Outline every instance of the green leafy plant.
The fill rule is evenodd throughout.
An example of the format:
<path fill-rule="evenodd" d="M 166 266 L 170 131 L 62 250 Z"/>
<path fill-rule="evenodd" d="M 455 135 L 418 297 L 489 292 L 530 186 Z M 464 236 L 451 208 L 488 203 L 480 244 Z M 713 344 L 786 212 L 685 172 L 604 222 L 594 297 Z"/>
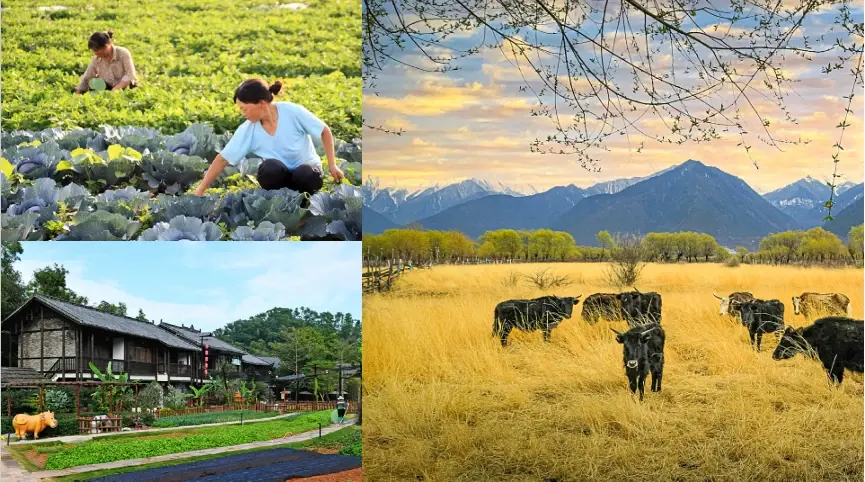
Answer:
<path fill-rule="evenodd" d="M 97 403 L 99 409 L 105 411 L 112 412 L 119 409 L 117 405 L 123 400 L 125 395 L 129 390 L 129 386 L 123 385 L 116 385 L 116 383 L 127 383 L 129 379 L 129 373 L 114 374 L 111 369 L 111 362 L 107 366 L 104 374 L 90 361 L 89 366 L 93 374 L 103 382 L 103 385 L 99 385 L 96 390 L 92 395 L 93 400 Z"/>

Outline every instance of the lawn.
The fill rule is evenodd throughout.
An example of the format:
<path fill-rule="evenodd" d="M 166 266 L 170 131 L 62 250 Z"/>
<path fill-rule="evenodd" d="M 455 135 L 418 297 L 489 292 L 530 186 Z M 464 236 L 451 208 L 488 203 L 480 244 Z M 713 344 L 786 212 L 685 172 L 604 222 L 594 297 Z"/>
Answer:
<path fill-rule="evenodd" d="M 863 270 L 741 265 L 735 269 L 713 264 L 647 265 L 637 289 L 661 293 L 666 344 L 662 392 L 647 392 L 642 403 L 629 392 L 623 365 L 623 350 L 610 328 L 626 331 L 625 322 L 583 323 L 578 304 L 573 315 L 552 331 L 550 344 L 543 343 L 541 333 L 512 332 L 506 349 L 492 333 L 494 307 L 502 300 L 532 298 L 543 294 L 571 296 L 618 291 L 603 283 L 605 264 L 563 263 L 473 266 L 441 266 L 404 275 L 393 292 L 364 296 L 364 475 L 371 480 L 442 480 L 511 481 L 541 480 L 752 481 L 859 481 L 863 480 L 863 375 L 847 372 L 841 387 L 831 387 L 821 363 L 802 356 L 774 362 L 775 336 L 765 336 L 760 354 L 750 348 L 747 329 L 719 313 L 719 302 L 711 294 L 725 296 L 734 291 L 750 291 L 757 297 L 785 302 L 785 323 L 798 328 L 811 322 L 793 313 L 791 298 L 807 291 L 843 293 L 850 297 L 856 319 L 863 317 Z M 571 279 L 572 285 L 543 292 L 535 287 L 506 285 L 511 271 L 527 274 L 545 268 Z"/>
<path fill-rule="evenodd" d="M 83 443 L 71 444 L 55 442 L 31 446 L 24 444 L 10 448 L 19 455 L 19 460 L 24 456 L 39 467 L 40 458 L 33 455 L 46 455 L 43 469 L 51 470 L 123 460 L 134 459 L 263 441 L 276 439 L 308 431 L 330 425 L 330 411 L 319 411 L 289 418 L 253 424 L 198 428 L 190 428 L 150 434 L 142 433 L 135 436 L 117 436 L 94 439 Z"/>

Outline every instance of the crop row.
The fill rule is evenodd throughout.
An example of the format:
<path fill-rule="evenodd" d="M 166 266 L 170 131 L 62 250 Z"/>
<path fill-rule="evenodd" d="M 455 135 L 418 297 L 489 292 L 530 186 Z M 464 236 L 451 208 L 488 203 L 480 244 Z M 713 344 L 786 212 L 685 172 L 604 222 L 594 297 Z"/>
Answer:
<path fill-rule="evenodd" d="M 133 125 L 175 132 L 194 122 L 209 123 L 220 133 L 233 131 L 243 120 L 232 98 L 235 88 L 246 78 L 258 77 L 267 81 L 282 80 L 284 84 L 280 99 L 301 104 L 329 125 L 337 137 L 348 139 L 361 136 L 361 8 L 358 2 L 343 0 L 310 3 L 304 8 L 287 8 L 279 2 L 212 0 L 125 2 L 63 2 L 58 10 L 48 9 L 38 2 L 18 1 L 3 2 L 3 41 L 2 123 L 5 129 L 38 130 L 49 127 L 97 127 L 101 125 Z M 113 28 L 115 43 L 131 51 L 139 79 L 139 88 L 81 96 L 71 94 L 92 57 L 86 46 L 91 32 Z"/>

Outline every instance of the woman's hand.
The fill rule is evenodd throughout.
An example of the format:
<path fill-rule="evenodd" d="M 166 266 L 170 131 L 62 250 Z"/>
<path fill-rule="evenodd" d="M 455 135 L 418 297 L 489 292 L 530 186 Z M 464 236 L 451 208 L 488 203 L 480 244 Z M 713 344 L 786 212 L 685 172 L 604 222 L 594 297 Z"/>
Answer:
<path fill-rule="evenodd" d="M 222 172 L 228 163 L 222 156 L 221 154 L 217 154 L 217 155 L 205 174 L 204 178 L 194 193 L 197 196 L 203 196 L 205 191 L 210 185 Z"/>
<path fill-rule="evenodd" d="M 329 170 L 331 175 L 336 183 L 341 183 L 343 178 L 345 177 L 343 172 L 341 171 L 339 167 L 334 164 L 329 164 Z"/>

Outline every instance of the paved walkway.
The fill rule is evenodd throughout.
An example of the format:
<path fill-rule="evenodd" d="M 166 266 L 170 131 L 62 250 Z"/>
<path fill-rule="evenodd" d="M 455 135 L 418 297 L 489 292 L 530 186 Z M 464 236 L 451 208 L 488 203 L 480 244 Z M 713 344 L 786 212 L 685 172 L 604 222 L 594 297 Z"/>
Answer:
<path fill-rule="evenodd" d="M 42 438 L 37 440 L 30 438 L 23 440 L 13 439 L 12 445 L 21 444 L 33 444 L 47 442 L 79 443 L 88 441 L 99 437 L 162 432 L 167 431 L 188 430 L 216 426 L 241 424 L 239 420 L 237 421 L 175 427 L 158 428 L 142 430 L 136 430 L 116 432 L 109 432 L 97 434 L 92 434 Z M 297 415 L 301 412 L 297 412 L 266 418 L 247 420 L 242 421 L 245 424 L 272 421 Z M 10 436 L 14 437 L 14 433 Z"/>
<path fill-rule="evenodd" d="M 3 482 L 10 481 L 28 481 L 35 480 L 30 478 L 30 473 L 23 468 L 12 456 L 7 449 L 5 445 L 0 446 L 0 478 Z"/>
<path fill-rule="evenodd" d="M 137 459 L 125 460 L 106 463 L 74 467 L 60 470 L 44 471 L 28 473 L 24 471 L 24 478 L 16 478 L 11 472 L 8 479 L 4 464 L 3 482 L 34 482 L 46 478 L 59 477 L 98 470 L 122 468 L 159 462 L 184 459 L 198 456 L 216 454 L 227 454 L 238 451 L 262 447 L 270 447 L 283 444 L 304 441 L 319 437 L 319 429 L 302 433 L 287 437 L 266 441 L 187 452 Z M 331 425 L 321 430 L 323 436 L 346 427 L 355 423 L 355 418 L 342 425 Z"/>

